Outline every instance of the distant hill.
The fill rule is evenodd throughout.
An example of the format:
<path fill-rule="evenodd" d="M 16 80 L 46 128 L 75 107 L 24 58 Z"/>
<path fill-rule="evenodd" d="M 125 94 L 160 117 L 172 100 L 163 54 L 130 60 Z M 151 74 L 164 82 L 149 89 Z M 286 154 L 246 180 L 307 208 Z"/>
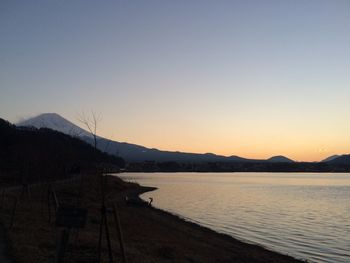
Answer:
<path fill-rule="evenodd" d="M 328 163 L 333 164 L 339 164 L 346 165 L 350 165 L 350 154 L 346 155 L 342 155 L 338 157 L 334 158 L 329 161 L 328 162 Z"/>
<path fill-rule="evenodd" d="M 226 157 L 226 156 L 217 155 L 210 153 L 201 154 L 195 153 L 189 153 L 174 151 L 164 151 L 153 148 L 147 148 L 139 145 L 108 140 L 109 139 L 98 138 L 98 148 L 108 153 L 120 156 L 126 160 L 130 162 L 138 162 L 149 161 L 166 162 L 170 161 L 181 162 L 189 162 L 193 163 L 200 162 L 253 162 L 258 160 L 246 159 L 241 157 L 235 156 Z M 92 144 L 93 142 L 92 138 L 85 138 L 85 140 Z"/>
<path fill-rule="evenodd" d="M 240 162 L 244 163 L 257 162 L 266 162 L 266 160 L 247 159 L 237 156 L 224 156 L 211 153 L 200 154 L 198 153 L 191 153 L 172 151 L 165 151 L 153 148 L 149 148 L 139 145 L 123 142 L 114 141 L 100 137 L 97 137 L 97 147 L 101 150 L 113 155 L 119 156 L 129 162 L 141 162 L 146 161 L 167 162 L 172 161 L 184 163 L 215 162 Z M 93 139 L 90 133 L 55 113 L 45 113 L 16 124 L 20 126 L 31 126 L 39 128 L 45 127 L 59 131 L 74 136 L 78 136 L 89 143 L 93 145 Z M 291 160 L 282 156 L 274 156 L 267 161 L 272 162 L 294 162 Z"/>
<path fill-rule="evenodd" d="M 284 156 L 278 155 L 280 156 L 274 156 L 266 160 L 269 162 L 280 163 L 294 163 L 294 161 Z"/>
<path fill-rule="evenodd" d="M 339 155 L 334 155 L 330 156 L 320 162 L 328 162 L 333 160 L 341 156 Z"/>

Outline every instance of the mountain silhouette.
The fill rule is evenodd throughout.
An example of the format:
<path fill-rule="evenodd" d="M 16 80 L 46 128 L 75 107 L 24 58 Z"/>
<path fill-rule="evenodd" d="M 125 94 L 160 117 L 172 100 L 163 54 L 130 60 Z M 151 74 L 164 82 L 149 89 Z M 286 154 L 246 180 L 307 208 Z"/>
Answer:
<path fill-rule="evenodd" d="M 320 162 L 328 162 L 333 160 L 341 156 L 339 155 L 334 155 L 330 156 Z"/>
<path fill-rule="evenodd" d="M 350 154 L 346 154 L 348 155 L 342 155 L 332 159 L 329 161 L 328 162 L 328 163 L 333 164 L 339 164 L 346 165 L 350 165 Z"/>
<path fill-rule="evenodd" d="M 283 156 L 276 156 L 266 160 L 249 159 L 233 155 L 228 157 L 211 153 L 199 154 L 201 153 L 190 153 L 175 151 L 166 151 L 153 148 L 149 148 L 139 145 L 123 142 L 114 141 L 101 137 L 97 137 L 97 147 L 104 152 L 124 158 L 127 162 L 139 162 L 148 161 L 165 162 L 169 161 L 182 162 L 249 162 L 293 162 L 293 161 Z M 59 115 L 55 113 L 45 113 L 18 123 L 17 126 L 32 126 L 38 128 L 48 128 L 62 132 L 69 135 L 79 137 L 83 140 L 93 145 L 93 138 L 90 133 Z"/>
<path fill-rule="evenodd" d="M 294 161 L 284 156 L 280 155 L 276 156 L 274 156 L 266 160 L 269 162 L 282 163 L 293 163 Z"/>

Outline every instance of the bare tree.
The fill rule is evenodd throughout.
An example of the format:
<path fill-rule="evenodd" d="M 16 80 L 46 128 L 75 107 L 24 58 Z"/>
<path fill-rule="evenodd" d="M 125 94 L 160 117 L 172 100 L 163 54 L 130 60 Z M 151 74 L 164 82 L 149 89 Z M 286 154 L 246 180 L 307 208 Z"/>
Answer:
<path fill-rule="evenodd" d="M 96 150 L 97 148 L 97 126 L 98 124 L 101 120 L 102 119 L 100 115 L 98 115 L 93 111 L 91 111 L 91 115 L 86 115 L 84 112 L 82 113 L 78 116 L 78 120 L 83 124 L 84 124 L 93 137 L 94 141 L 94 146 Z"/>
<path fill-rule="evenodd" d="M 77 129 L 73 126 L 72 125 L 69 129 L 68 134 L 73 137 L 79 138 L 80 136 L 83 132 L 81 130 Z"/>

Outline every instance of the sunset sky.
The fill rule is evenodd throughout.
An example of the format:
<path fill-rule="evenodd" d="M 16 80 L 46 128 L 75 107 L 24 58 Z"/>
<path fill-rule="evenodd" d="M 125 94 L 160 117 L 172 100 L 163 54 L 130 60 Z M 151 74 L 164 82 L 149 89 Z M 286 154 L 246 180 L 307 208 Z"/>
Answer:
<path fill-rule="evenodd" d="M 203 153 L 208 152 L 252 158 L 265 158 L 280 154 L 296 160 L 317 161 L 333 154 L 350 153 L 350 1 L 346 0 L 240 1 L 179 1 L 150 0 L 138 1 L 93 1 L 87 0 L 25 1 L 1 0 L 0 7 L 0 117 L 13 122 L 45 112 L 55 112 L 76 123 L 79 113 L 94 110 L 102 116 L 98 133 L 104 137 L 161 149 Z"/>

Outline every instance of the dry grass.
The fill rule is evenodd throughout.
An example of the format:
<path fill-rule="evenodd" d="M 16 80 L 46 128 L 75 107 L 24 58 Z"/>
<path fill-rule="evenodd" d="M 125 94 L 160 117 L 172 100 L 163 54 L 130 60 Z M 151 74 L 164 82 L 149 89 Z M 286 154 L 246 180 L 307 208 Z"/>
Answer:
<path fill-rule="evenodd" d="M 187 222 L 159 210 L 146 207 L 127 207 L 124 201 L 125 194 L 135 194 L 148 190 L 134 184 L 126 183 L 115 177 L 108 177 L 107 198 L 107 207 L 112 208 L 112 203 L 116 203 L 119 208 L 120 219 L 122 227 L 128 262 L 298 262 L 293 259 L 264 249 L 260 247 L 246 244 L 229 237 Z M 16 263 L 53 262 L 56 251 L 56 247 L 60 234 L 60 229 L 55 226 L 54 218 L 49 222 L 47 199 L 48 186 L 42 186 L 31 189 L 31 196 L 22 199 L 18 204 L 12 229 L 8 229 L 13 205 L 13 197 L 7 195 L 5 205 L 1 212 L 1 220 L 7 229 L 7 233 L 11 246 L 11 253 Z M 63 184 L 55 187 L 57 196 L 61 203 L 80 206 L 88 209 L 88 220 L 84 229 L 71 231 L 70 240 L 64 262 L 97 262 L 101 204 L 101 197 L 100 176 L 90 175 L 73 183 Z M 113 252 L 114 262 L 121 262 L 121 254 L 118 239 L 116 224 L 112 213 L 108 213 L 108 224 L 110 232 Z M 107 252 L 107 245 L 104 238 L 102 262 L 108 262 Z M 19 196 L 19 191 L 11 192 L 11 196 Z"/>

